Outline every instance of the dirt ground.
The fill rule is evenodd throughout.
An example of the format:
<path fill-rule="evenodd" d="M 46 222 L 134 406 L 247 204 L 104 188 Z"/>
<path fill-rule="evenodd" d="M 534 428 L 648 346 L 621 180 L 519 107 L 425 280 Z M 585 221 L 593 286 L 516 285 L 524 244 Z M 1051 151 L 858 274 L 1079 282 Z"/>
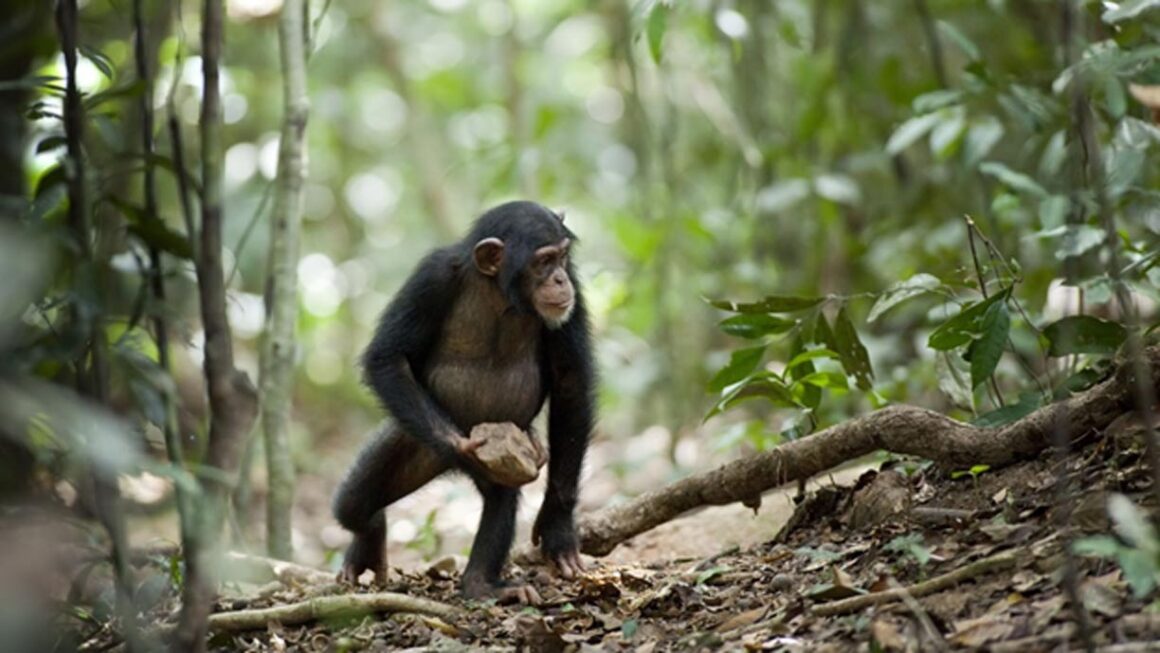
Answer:
<path fill-rule="evenodd" d="M 230 583 L 217 606 L 215 618 L 242 619 L 260 609 L 258 627 L 217 626 L 211 648 L 222 651 L 395 651 L 399 650 L 658 651 L 664 650 L 879 651 L 972 650 L 1011 651 L 1083 650 L 1085 640 L 1105 651 L 1160 651 L 1160 612 L 1156 612 L 1157 563 L 1144 538 L 1104 539 L 1115 548 L 1107 558 L 1065 556 L 1068 540 L 1125 530 L 1124 496 L 1149 511 L 1152 478 L 1143 462 L 1143 428 L 1125 418 L 1100 435 L 1090 434 L 1064 461 L 1051 454 L 1003 469 L 948 470 L 912 461 L 881 459 L 814 480 L 806 497 L 795 497 L 796 487 L 767 493 L 759 515 L 739 505 L 702 509 L 624 543 L 573 581 L 565 581 L 534 565 L 509 564 L 511 580 L 533 584 L 545 601 L 537 608 L 464 601 L 456 590 L 462 564 L 460 538 L 474 526 L 470 494 L 443 480 L 395 511 L 395 523 L 414 521 L 391 541 L 393 572 L 384 594 L 367 586 L 353 590 L 330 582 L 333 559 L 310 564 L 320 571 L 270 570 L 266 577 Z M 604 499 L 598 465 L 586 484 L 589 510 Z M 343 535 L 319 527 L 317 550 L 341 548 Z M 645 436 L 634 478 L 648 479 L 647 462 L 656 460 Z M 326 511 L 324 486 L 299 509 Z M 158 600 L 157 619 L 171 619 L 175 596 Z M 525 521 L 539 505 L 534 486 L 522 511 Z M 103 639 L 98 631 L 85 644 L 99 649 Z M 592 463 L 607 454 L 596 448 Z M 430 500 L 443 502 L 432 513 Z"/>

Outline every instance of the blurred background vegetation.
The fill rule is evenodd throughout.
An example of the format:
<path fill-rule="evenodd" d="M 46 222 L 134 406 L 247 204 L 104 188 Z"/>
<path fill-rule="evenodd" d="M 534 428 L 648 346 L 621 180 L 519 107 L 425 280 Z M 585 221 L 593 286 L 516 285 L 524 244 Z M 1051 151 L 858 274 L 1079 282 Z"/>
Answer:
<path fill-rule="evenodd" d="M 681 442 L 732 457 L 889 402 L 907 401 L 969 418 L 1011 403 L 1028 388 L 1050 397 L 1052 367 L 1081 368 L 1072 358 L 1047 362 L 1041 327 L 1067 314 L 1086 313 L 1126 321 L 1112 296 L 1122 278 L 1146 328 L 1156 319 L 1160 222 L 1160 131 L 1154 122 L 1155 85 L 1160 84 L 1160 23 L 1155 2 L 915 0 L 879 4 L 842 0 L 697 0 L 686 2 L 607 0 L 349 0 L 311 3 L 309 165 L 300 261 L 300 344 L 292 439 L 296 467 L 319 482 L 312 513 L 325 520 L 326 493 L 382 411 L 360 384 L 356 361 L 383 307 L 422 255 L 461 236 L 475 215 L 499 201 L 524 196 L 563 210 L 583 245 L 577 256 L 594 318 L 601 376 L 599 439 L 621 445 L 644 430 L 663 443 L 661 451 L 688 466 L 705 464 L 679 455 Z M 201 92 L 197 2 L 145 2 L 150 52 L 155 53 L 159 207 L 165 229 L 140 218 L 139 84 L 133 72 L 133 28 L 125 2 L 81 2 L 79 81 L 88 112 L 86 145 L 98 260 L 108 289 L 98 294 L 65 237 L 61 97 L 52 84 L 63 72 L 51 17 L 40 1 L 17 1 L 3 21 L 5 210 L 21 228 L 5 237 L 2 299 L 4 369 L 28 377 L 59 381 L 81 344 L 62 313 L 67 305 L 105 316 L 115 382 L 110 404 L 135 423 L 158 424 L 163 393 L 179 395 L 186 446 L 197 456 L 205 410 L 197 297 L 164 118 L 171 102 L 180 130 L 195 142 Z M 282 103 L 276 31 L 280 0 L 230 0 L 223 72 L 226 252 L 230 312 L 241 367 L 255 373 Z M 817 361 L 817 370 L 839 373 L 814 378 L 787 402 L 747 402 L 704 423 L 720 396 L 706 387 L 746 344 L 717 326 L 727 316 L 707 299 L 749 300 L 775 295 L 827 298 L 822 313 L 857 330 L 844 355 L 864 347 L 873 377 L 850 370 L 849 360 Z M 979 300 L 981 285 L 994 293 L 1011 287 L 1010 330 L 986 384 L 971 383 L 967 362 L 927 346 L 930 333 L 963 303 Z M 777 338 L 752 361 L 775 370 L 811 342 L 828 343 L 796 323 L 747 335 Z M 176 329 L 173 380 L 160 372 L 142 311 L 166 314 Z M 161 307 L 144 297 L 144 246 L 165 250 L 169 301 Z M 924 295 L 866 321 L 876 300 L 908 298 Z M 142 428 L 147 451 L 164 452 L 157 429 Z M 603 460 L 615 476 L 634 472 L 624 461 Z"/>

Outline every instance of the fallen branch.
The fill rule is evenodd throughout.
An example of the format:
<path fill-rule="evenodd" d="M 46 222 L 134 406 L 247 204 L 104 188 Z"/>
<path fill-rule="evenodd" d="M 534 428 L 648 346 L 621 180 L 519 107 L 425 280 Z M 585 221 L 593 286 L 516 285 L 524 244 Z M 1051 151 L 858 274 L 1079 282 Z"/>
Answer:
<path fill-rule="evenodd" d="M 410 613 L 430 615 L 451 621 L 461 615 L 461 609 L 451 605 L 395 593 L 372 593 L 368 594 L 350 594 L 319 597 L 295 603 L 267 608 L 242 610 L 212 614 L 209 618 L 208 628 L 214 632 L 236 632 L 265 629 L 272 623 L 279 623 L 285 626 L 296 626 L 320 620 L 356 617 L 373 613 Z"/>
<path fill-rule="evenodd" d="M 938 592 L 983 575 L 1015 566 L 1016 560 L 1015 551 L 1008 551 L 988 557 L 941 575 L 908 587 L 902 587 L 853 597 L 813 606 L 811 612 L 818 616 L 830 616 L 854 612 L 868 607 L 901 600 L 907 597 L 918 597 Z"/>
<path fill-rule="evenodd" d="M 235 580 L 242 579 L 260 583 L 276 580 L 286 585 L 303 584 L 327 584 L 335 582 L 335 575 L 332 573 L 286 561 L 238 552 L 228 552 L 225 557 L 227 569 L 223 576 Z"/>
<path fill-rule="evenodd" d="M 981 428 L 966 424 L 929 410 L 907 405 L 892 406 L 820 431 L 804 439 L 783 444 L 776 449 L 725 464 L 714 470 L 683 479 L 624 503 L 585 515 L 578 524 L 582 552 L 592 555 L 606 555 L 622 542 L 693 509 L 707 505 L 725 505 L 750 498 L 784 484 L 809 478 L 846 462 L 880 450 L 926 458 L 946 465 L 966 467 L 978 464 L 1001 466 L 1034 457 L 1050 446 L 1054 424 L 1066 422 L 1076 438 L 1102 428 L 1133 407 L 1135 364 L 1122 364 L 1109 379 L 1080 394 L 1042 408 L 1015 422 L 999 428 Z M 1153 385 L 1160 384 L 1160 346 L 1144 350 L 1144 361 Z"/>

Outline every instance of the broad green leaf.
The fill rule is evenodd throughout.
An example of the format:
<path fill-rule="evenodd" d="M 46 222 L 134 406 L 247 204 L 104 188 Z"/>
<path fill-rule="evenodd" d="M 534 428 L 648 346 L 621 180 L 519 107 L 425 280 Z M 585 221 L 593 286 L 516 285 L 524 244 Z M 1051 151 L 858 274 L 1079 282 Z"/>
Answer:
<path fill-rule="evenodd" d="M 972 388 L 977 387 L 988 379 L 997 366 L 1005 348 L 1009 332 L 1010 320 L 1006 302 L 996 302 L 987 309 L 982 320 L 982 335 L 972 342 L 969 351 Z"/>
<path fill-rule="evenodd" d="M 1028 175 L 1012 170 L 1002 163 L 987 161 L 979 165 L 980 172 L 996 178 L 1005 185 L 1014 190 L 1035 195 L 1042 198 L 1048 196 L 1047 192 L 1041 185 Z"/>
<path fill-rule="evenodd" d="M 663 52 L 662 46 L 665 33 L 667 29 L 668 15 L 671 8 L 663 2 L 657 2 L 649 13 L 646 29 L 650 53 L 655 63 L 660 64 Z"/>
<path fill-rule="evenodd" d="M 710 380 L 708 387 L 711 392 L 719 392 L 725 388 L 740 381 L 752 373 L 760 363 L 766 350 L 766 344 L 753 347 L 743 348 L 732 352 L 730 362 L 723 368 Z"/>
<path fill-rule="evenodd" d="M 792 178 L 778 181 L 759 190 L 755 198 L 756 209 L 766 213 L 776 213 L 790 208 L 810 196 L 812 191 L 810 181 L 802 178 Z"/>
<path fill-rule="evenodd" d="M 886 145 L 887 154 L 895 155 L 902 152 L 930 131 L 941 119 L 937 113 L 931 113 L 908 119 L 897 128 L 891 136 Z"/>
<path fill-rule="evenodd" d="M 926 273 L 918 273 L 907 279 L 892 286 L 881 294 L 871 309 L 867 318 L 867 322 L 872 323 L 888 310 L 908 300 L 938 288 L 942 284 L 938 278 Z"/>
<path fill-rule="evenodd" d="M 814 372 L 816 369 L 812 361 L 816 359 L 812 353 L 824 350 L 806 350 L 807 338 L 805 332 L 807 326 L 810 331 L 816 330 L 816 322 L 822 313 L 818 311 L 806 321 L 806 326 L 795 336 L 791 352 L 791 359 L 786 368 L 786 372 L 790 378 L 795 381 Z M 816 409 L 820 406 L 822 399 L 822 389 L 812 385 L 797 385 L 795 389 L 797 398 L 807 407 L 811 409 Z M 836 353 L 833 358 L 837 359 Z"/>
<path fill-rule="evenodd" d="M 1053 229 L 1064 225 L 1067 215 L 1070 210 L 1070 201 L 1068 197 L 1061 195 L 1051 195 L 1040 202 L 1038 211 L 1040 224 L 1043 229 Z"/>
<path fill-rule="evenodd" d="M 945 21 L 940 20 L 936 21 L 937 29 L 946 37 L 951 41 L 972 61 L 976 61 L 981 59 L 981 54 L 979 48 L 956 27 L 950 23 Z"/>
<path fill-rule="evenodd" d="M 183 259 L 192 259 L 193 252 L 191 244 L 187 236 L 171 228 L 163 221 L 157 217 L 146 213 L 144 209 L 129 203 L 116 199 L 112 202 L 123 214 L 129 223 L 128 231 L 147 245 Z"/>
<path fill-rule="evenodd" d="M 977 337 L 981 331 L 983 317 L 989 308 L 996 303 L 1005 301 L 1010 291 L 1009 286 L 985 300 L 970 305 L 935 329 L 928 338 L 928 346 L 935 350 L 944 351 L 950 350 L 969 343 Z"/>
<path fill-rule="evenodd" d="M 1042 398 L 1038 393 L 1027 392 L 1020 395 L 1020 399 L 1017 403 L 1009 404 L 980 416 L 972 421 L 973 425 L 982 428 L 993 428 L 1003 426 L 1014 422 L 1033 412 L 1042 406 Z"/>
<path fill-rule="evenodd" d="M 1139 549 L 1149 550 L 1154 553 L 1160 551 L 1160 542 L 1157 538 L 1157 534 L 1149 520 L 1148 516 L 1125 495 L 1118 493 L 1111 493 L 1108 498 L 1108 513 L 1113 523 L 1116 533 L 1122 537 L 1128 544 Z"/>
<path fill-rule="evenodd" d="M 1059 237 L 1061 241 L 1055 252 L 1056 260 L 1063 260 L 1067 258 L 1082 255 L 1103 243 L 1106 235 L 1105 230 L 1089 225 L 1081 224 L 1079 225 L 1062 225 L 1053 229 L 1047 229 L 1034 234 L 1040 238 L 1055 238 Z"/>
<path fill-rule="evenodd" d="M 959 90 L 945 89 L 941 89 L 920 95 L 912 101 L 912 111 L 916 114 L 925 114 L 950 106 L 958 104 L 963 98 L 963 92 Z"/>
<path fill-rule="evenodd" d="M 861 390 L 868 390 L 872 388 L 873 373 L 867 351 L 859 338 L 852 322 L 844 305 L 836 316 L 834 326 L 834 336 L 843 367 L 847 373 L 854 377 L 857 385 Z"/>
<path fill-rule="evenodd" d="M 754 302 L 736 302 L 729 300 L 709 300 L 710 304 L 717 308 L 737 313 L 786 313 L 799 311 L 814 307 L 823 302 L 825 298 L 819 297 L 781 296 L 773 295 Z"/>
<path fill-rule="evenodd" d="M 792 369 L 806 362 L 823 358 L 828 359 L 837 360 L 841 359 L 838 353 L 829 349 L 822 348 L 804 351 L 794 356 L 786 365 L 786 369 Z"/>
<path fill-rule="evenodd" d="M 971 125 L 966 134 L 963 145 L 963 153 L 965 164 L 969 166 L 974 166 L 984 159 L 1001 139 L 1004 133 L 1004 128 L 1001 122 L 992 116 L 988 116 Z"/>
<path fill-rule="evenodd" d="M 952 112 L 935 126 L 930 134 L 930 145 L 932 153 L 940 160 L 945 160 L 953 155 L 966 128 L 965 111 L 960 110 Z"/>
<path fill-rule="evenodd" d="M 1105 104 L 1110 115 L 1117 119 L 1122 118 L 1127 108 L 1127 100 L 1123 85 L 1116 77 L 1109 77 L 1104 80 L 1104 96 Z"/>
<path fill-rule="evenodd" d="M 729 335 L 750 339 L 760 338 L 765 336 L 785 333 L 797 325 L 798 321 L 763 313 L 740 314 L 719 322 L 720 329 Z"/>
<path fill-rule="evenodd" d="M 858 205 L 862 200 L 862 195 L 857 183 L 854 179 L 846 175 L 836 174 L 823 174 L 814 179 L 814 189 L 820 197 L 837 203 L 849 205 Z"/>
<path fill-rule="evenodd" d="M 1072 547 L 1073 552 L 1082 556 L 1095 556 L 1105 558 L 1115 557 L 1124 546 L 1117 539 L 1109 535 L 1094 535 L 1079 539 L 1073 542 Z"/>
<path fill-rule="evenodd" d="M 1101 15 L 1101 19 L 1105 22 L 1110 24 L 1133 18 L 1141 14 L 1146 11 L 1160 7 L 1160 0 L 1126 0 L 1106 11 Z"/>
<path fill-rule="evenodd" d="M 1127 337 L 1127 329 L 1119 323 L 1085 315 L 1065 317 L 1046 326 L 1042 332 L 1049 342 L 1048 356 L 1062 356 L 1081 353 L 1104 354 L 1112 354 L 1120 347 Z"/>
<path fill-rule="evenodd" d="M 1134 597 L 1138 600 L 1143 599 L 1150 595 L 1157 585 L 1157 577 L 1160 573 L 1153 553 L 1139 549 L 1124 547 L 1117 552 L 1117 561 L 1124 573 L 1124 577 L 1132 588 Z"/>
<path fill-rule="evenodd" d="M 785 384 L 771 374 L 764 374 L 747 381 L 732 391 L 712 408 L 707 415 L 706 419 L 731 408 L 739 403 L 750 399 L 763 398 L 780 407 L 802 408 L 802 406 L 794 399 L 792 394 Z"/>
<path fill-rule="evenodd" d="M 1105 158 L 1107 162 L 1107 176 L 1106 183 L 1108 196 L 1113 199 L 1119 198 L 1132 188 L 1133 184 L 1145 166 L 1145 152 L 1139 148 L 1119 147 L 1105 150 Z"/>
<path fill-rule="evenodd" d="M 92 47 L 84 45 L 79 45 L 78 49 L 82 55 L 92 63 L 108 80 L 112 81 L 114 77 L 114 70 L 115 66 L 108 56 Z"/>
<path fill-rule="evenodd" d="M 837 372 L 827 371 L 816 371 L 794 381 L 794 385 L 801 384 L 806 384 L 822 388 L 835 388 L 848 389 L 848 384 L 846 376 Z"/>

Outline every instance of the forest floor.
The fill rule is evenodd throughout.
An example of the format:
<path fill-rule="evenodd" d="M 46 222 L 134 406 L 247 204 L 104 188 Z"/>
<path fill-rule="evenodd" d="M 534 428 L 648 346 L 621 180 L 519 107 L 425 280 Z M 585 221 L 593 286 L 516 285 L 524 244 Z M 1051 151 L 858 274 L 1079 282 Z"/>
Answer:
<path fill-rule="evenodd" d="M 591 561 L 588 572 L 575 581 L 558 580 L 541 568 L 510 565 L 512 580 L 533 583 L 546 602 L 535 608 L 463 601 L 455 591 L 463 560 L 453 557 L 393 573 L 386 590 L 441 602 L 460 609 L 453 618 L 398 613 L 391 615 L 365 614 L 294 627 L 272 624 L 259 631 L 219 633 L 213 641 L 215 650 L 434 650 L 449 651 L 490 650 L 732 650 L 847 651 L 973 650 L 1022 651 L 1081 649 L 1083 632 L 1076 626 L 1066 590 L 1061 519 L 1069 519 L 1079 535 L 1111 532 L 1106 500 L 1111 492 L 1125 493 L 1139 503 L 1152 481 L 1143 459 L 1143 428 L 1131 419 L 1121 419 L 1102 434 L 1091 434 L 1065 460 L 1046 454 L 1039 459 L 996 470 L 975 469 L 973 474 L 896 462 L 850 470 L 815 485 L 795 509 L 786 490 L 766 494 L 760 518 L 741 506 L 707 509 L 688 515 L 623 544 L 607 558 Z M 1119 566 L 1103 559 L 1078 558 L 1075 590 L 1086 610 L 1095 644 L 1125 651 L 1160 650 L 1160 614 L 1133 593 Z M 351 592 L 331 583 L 273 584 L 257 595 L 238 588 L 219 601 L 219 612 L 264 608 Z M 851 598 L 902 586 L 896 600 L 869 607 L 850 604 Z"/>

